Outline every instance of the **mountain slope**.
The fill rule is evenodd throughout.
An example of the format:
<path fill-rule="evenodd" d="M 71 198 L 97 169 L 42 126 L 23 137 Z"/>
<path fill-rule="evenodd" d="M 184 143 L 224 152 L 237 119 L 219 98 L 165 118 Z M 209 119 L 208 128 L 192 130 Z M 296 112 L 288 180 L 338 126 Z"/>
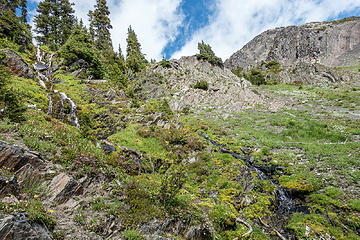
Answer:
<path fill-rule="evenodd" d="M 300 26 L 293 26 L 278 28 L 266 31 L 256 37 L 225 61 L 225 66 L 231 69 L 238 67 L 254 66 L 260 64 L 262 60 L 266 62 L 273 61 L 277 61 L 285 65 L 294 64 L 298 62 L 313 63 L 318 63 L 323 65 L 332 67 L 359 64 L 360 48 L 360 18 L 356 17 L 343 19 L 338 21 L 311 23 Z"/>

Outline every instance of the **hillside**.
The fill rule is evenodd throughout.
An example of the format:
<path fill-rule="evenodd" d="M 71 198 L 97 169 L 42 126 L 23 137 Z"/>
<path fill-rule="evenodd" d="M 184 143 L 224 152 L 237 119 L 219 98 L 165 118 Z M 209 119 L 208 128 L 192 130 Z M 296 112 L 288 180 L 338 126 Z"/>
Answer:
<path fill-rule="evenodd" d="M 224 62 L 226 67 L 233 70 L 242 69 L 246 70 L 252 67 L 268 70 L 264 65 L 271 63 L 278 63 L 284 71 L 277 72 L 268 76 L 278 82 L 316 84 L 323 84 L 340 81 L 351 81 L 358 76 L 357 72 L 350 74 L 342 69 L 354 68 L 358 69 L 360 65 L 360 40 L 359 36 L 360 30 L 360 18 L 356 17 L 352 17 L 344 19 L 330 22 L 320 22 L 310 23 L 300 26 L 294 26 L 284 27 L 268 30 L 257 36 Z"/>
<path fill-rule="evenodd" d="M 337 75 L 335 80 L 319 86 L 308 81 L 297 82 L 283 65 L 289 60 L 274 59 L 261 65 L 262 55 L 256 56 L 249 52 L 245 61 L 241 60 L 242 68 L 259 62 L 258 71 L 267 76 L 265 84 L 252 84 L 245 73 L 235 74 L 217 61 L 209 45 L 206 54 L 148 63 L 141 53 L 133 30 L 129 26 L 129 45 L 134 44 L 132 55 L 126 58 L 108 48 L 97 48 L 87 30 L 77 25 L 66 43 L 58 48 L 46 44 L 36 47 L 29 41 L 18 41 L 10 32 L 0 36 L 0 239 L 112 239 L 116 240 L 165 239 L 184 239 L 189 240 L 226 239 L 360 239 L 360 88 L 357 68 L 352 65 L 358 58 L 343 62 L 342 68 L 325 67 L 326 55 L 321 65 L 301 61 L 303 77 L 332 69 Z M 354 24 L 355 19 L 329 23 L 316 23 L 330 29 L 337 24 Z M 31 39 L 24 26 L 17 22 L 14 29 Z M 282 74 L 288 75 L 289 81 L 269 82 Z M 0 18 L 1 30 L 11 20 Z M 262 41 L 274 41 L 270 36 L 262 35 Z M 293 34 L 282 37 L 284 41 Z"/>
<path fill-rule="evenodd" d="M 261 61 L 277 61 L 282 64 L 289 65 L 299 62 L 316 63 L 331 67 L 335 67 L 353 65 L 359 64 L 360 48 L 360 18 L 355 17 L 335 21 L 310 23 L 300 26 L 292 26 L 273 29 L 264 32 L 256 37 L 248 43 L 240 50 L 233 54 L 225 63 L 226 67 L 233 68 L 239 66 L 244 68 L 248 66 L 261 64 Z"/>

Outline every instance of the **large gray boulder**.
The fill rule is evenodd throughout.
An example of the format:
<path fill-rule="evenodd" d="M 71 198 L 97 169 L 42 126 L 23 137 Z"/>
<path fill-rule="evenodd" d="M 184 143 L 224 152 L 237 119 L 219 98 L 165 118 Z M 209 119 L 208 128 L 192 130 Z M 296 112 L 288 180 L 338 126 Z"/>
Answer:
<path fill-rule="evenodd" d="M 0 215 L 0 239 L 9 240 L 26 240 L 24 239 L 31 240 L 49 240 L 53 239 L 52 235 L 48 229 L 44 226 L 36 223 L 29 223 L 25 214 L 21 213 L 16 215 Z"/>
<path fill-rule="evenodd" d="M 15 75 L 26 78 L 34 79 L 34 74 L 32 70 L 23 60 L 19 55 L 14 52 L 10 50 L 2 49 L 0 49 L 0 51 L 5 53 L 7 55 L 6 56 L 5 60 L 3 60 L 6 65 L 10 68 L 12 74 Z"/>

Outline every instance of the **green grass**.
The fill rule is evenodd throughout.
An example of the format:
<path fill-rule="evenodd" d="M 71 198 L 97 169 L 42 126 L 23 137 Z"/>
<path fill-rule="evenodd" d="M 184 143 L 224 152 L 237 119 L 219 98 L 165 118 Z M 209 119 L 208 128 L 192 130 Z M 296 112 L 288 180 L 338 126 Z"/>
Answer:
<path fill-rule="evenodd" d="M 169 159 L 169 154 L 167 150 L 163 147 L 158 139 L 150 137 L 149 138 L 145 138 L 138 135 L 136 129 L 136 125 L 128 125 L 126 129 L 113 135 L 109 137 L 109 141 L 120 146 L 132 148 L 148 154 L 155 159 L 161 159 L 165 160 Z"/>

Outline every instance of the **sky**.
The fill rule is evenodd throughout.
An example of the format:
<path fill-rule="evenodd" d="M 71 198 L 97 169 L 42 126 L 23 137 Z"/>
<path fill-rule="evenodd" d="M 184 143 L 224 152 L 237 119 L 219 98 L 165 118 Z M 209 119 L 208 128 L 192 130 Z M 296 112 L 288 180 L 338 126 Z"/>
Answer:
<path fill-rule="evenodd" d="M 111 34 L 115 52 L 121 46 L 123 53 L 126 48 L 127 29 L 131 25 L 137 35 L 146 58 L 160 60 L 164 55 L 167 59 L 193 55 L 197 53 L 197 43 L 203 40 L 211 46 L 217 56 L 224 60 L 240 49 L 254 37 L 264 31 L 272 28 L 293 25 L 299 25 L 310 22 L 333 20 L 351 16 L 360 16 L 360 0 L 225 0 L 107 0 L 110 12 L 110 17 L 113 28 Z M 75 14 L 79 19 L 83 19 L 84 23 L 88 26 L 88 19 L 87 14 L 89 10 L 93 10 L 96 0 L 69 0 L 74 3 Z M 36 6 L 40 0 L 28 0 L 29 16 L 31 23 L 36 11 Z"/>

